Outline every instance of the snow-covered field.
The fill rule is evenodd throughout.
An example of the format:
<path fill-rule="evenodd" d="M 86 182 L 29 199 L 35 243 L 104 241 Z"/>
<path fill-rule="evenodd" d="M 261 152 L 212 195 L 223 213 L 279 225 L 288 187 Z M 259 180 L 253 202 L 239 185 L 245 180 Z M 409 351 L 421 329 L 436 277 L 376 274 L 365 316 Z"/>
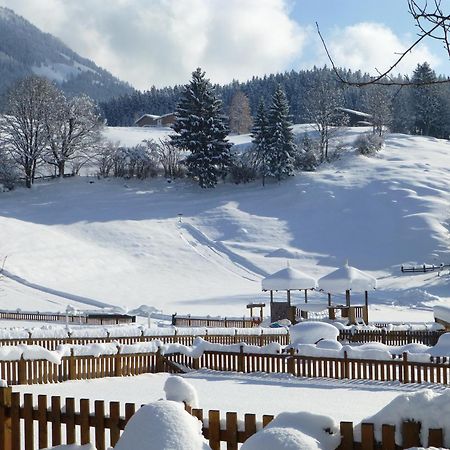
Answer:
<path fill-rule="evenodd" d="M 139 181 L 82 177 L 56 182 L 39 182 L 32 190 L 18 189 L 13 192 L 0 194 L 0 257 L 7 256 L 4 273 L 0 281 L 0 309 L 64 310 L 69 303 L 80 308 L 119 306 L 130 309 L 144 305 L 178 314 L 244 315 L 248 301 L 269 300 L 260 290 L 261 278 L 286 266 L 288 260 L 290 265 L 318 278 L 328 273 L 346 261 L 378 278 L 378 290 L 370 295 L 372 320 L 433 321 L 430 306 L 450 301 L 448 273 L 432 273 L 407 276 L 400 273 L 400 264 L 450 263 L 448 226 L 450 193 L 450 142 L 432 138 L 389 135 L 384 149 L 376 157 L 368 158 L 349 152 L 333 163 L 323 165 L 317 172 L 300 174 L 279 184 L 219 185 L 215 190 L 202 190 L 187 180 L 179 180 L 169 183 L 162 179 Z M 158 138 L 162 130 L 124 128 L 107 130 L 109 138 L 131 145 L 151 136 Z M 349 143 L 362 130 L 349 129 L 341 138 Z M 249 136 L 233 137 L 241 145 L 249 141 Z M 297 126 L 298 133 L 306 126 Z"/>
<path fill-rule="evenodd" d="M 438 392 L 445 392 L 447 388 L 437 385 L 403 385 L 395 383 L 360 381 L 295 378 L 289 375 L 247 374 L 216 372 L 201 370 L 183 376 L 197 391 L 199 407 L 205 410 L 218 409 L 223 412 L 235 411 L 241 416 L 246 413 L 254 413 L 260 416 L 264 414 L 277 414 L 284 411 L 305 411 L 332 416 L 339 421 L 352 421 L 356 423 L 362 419 L 375 413 L 400 394 L 415 392 L 430 388 Z M 164 383 L 171 375 L 163 373 L 142 375 L 134 377 L 112 378 L 83 381 L 73 381 L 55 384 L 24 386 L 14 386 L 13 390 L 17 392 L 62 396 L 63 398 L 72 397 L 76 399 L 88 398 L 93 400 L 120 401 L 122 405 L 126 403 L 135 403 L 139 405 L 164 398 Z"/>

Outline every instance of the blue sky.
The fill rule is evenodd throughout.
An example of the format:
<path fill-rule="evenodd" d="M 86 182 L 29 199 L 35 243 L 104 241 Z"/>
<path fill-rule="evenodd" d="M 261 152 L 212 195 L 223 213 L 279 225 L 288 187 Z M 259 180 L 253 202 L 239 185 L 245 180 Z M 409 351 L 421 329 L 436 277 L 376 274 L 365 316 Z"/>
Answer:
<path fill-rule="evenodd" d="M 43 30 L 57 36 L 74 50 L 140 89 L 186 83 L 195 67 L 202 67 L 213 82 L 225 83 L 235 79 L 244 81 L 252 76 L 323 65 L 328 63 L 313 23 L 318 22 L 337 65 L 355 70 L 359 69 L 372 73 L 386 69 L 396 59 L 396 53 L 405 49 L 414 41 L 416 33 L 413 21 L 408 13 L 406 0 L 109 0 L 106 8 L 104 0 L 0 0 L 0 6 L 8 6 Z M 428 61 L 438 73 L 450 74 L 450 64 L 441 44 L 428 40 L 399 66 L 399 72 L 411 74 L 418 62 Z"/>

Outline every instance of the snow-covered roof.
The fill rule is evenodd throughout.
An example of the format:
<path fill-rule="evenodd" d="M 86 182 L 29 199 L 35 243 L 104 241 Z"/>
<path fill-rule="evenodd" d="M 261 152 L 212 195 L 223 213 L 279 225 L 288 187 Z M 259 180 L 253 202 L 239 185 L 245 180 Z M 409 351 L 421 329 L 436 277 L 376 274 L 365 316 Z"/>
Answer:
<path fill-rule="evenodd" d="M 347 290 L 351 290 L 355 292 L 363 292 L 376 288 L 377 280 L 373 277 L 354 267 L 345 264 L 344 266 L 334 271 L 318 280 L 319 288 L 324 290 L 325 292 L 334 293 L 341 293 Z"/>
<path fill-rule="evenodd" d="M 267 277 L 262 280 L 262 290 L 296 290 L 311 289 L 317 287 L 317 281 L 312 277 L 300 271 L 289 267 L 287 267 Z"/>
<path fill-rule="evenodd" d="M 348 108 L 338 107 L 337 109 L 348 114 L 349 114 L 362 117 L 371 118 L 372 116 L 371 114 L 365 113 L 361 111 L 353 110 Z"/>

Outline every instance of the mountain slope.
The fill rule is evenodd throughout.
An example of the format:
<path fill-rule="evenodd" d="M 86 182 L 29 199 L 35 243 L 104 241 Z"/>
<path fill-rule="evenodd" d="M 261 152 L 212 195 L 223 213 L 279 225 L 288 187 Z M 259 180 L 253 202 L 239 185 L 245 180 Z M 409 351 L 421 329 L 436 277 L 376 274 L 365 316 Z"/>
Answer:
<path fill-rule="evenodd" d="M 0 309 L 12 304 L 25 309 L 62 309 L 72 299 L 87 307 L 97 303 L 134 307 L 144 304 L 162 309 L 168 313 L 243 315 L 248 301 L 267 300 L 267 295 L 260 292 L 260 281 L 263 276 L 284 267 L 289 259 L 290 265 L 319 278 L 348 261 L 379 278 L 379 287 L 370 297 L 373 318 L 407 320 L 411 311 L 423 320 L 423 314 L 432 304 L 450 301 L 448 275 L 435 273 L 406 276 L 400 273 L 400 264 L 449 263 L 450 142 L 442 140 L 393 134 L 388 136 L 385 147 L 376 157 L 366 158 L 349 151 L 332 164 L 324 164 L 317 172 L 300 174 L 280 184 L 219 185 L 215 190 L 202 190 L 185 179 L 168 184 L 162 179 L 144 181 L 103 180 L 81 178 L 38 184 L 31 191 L 21 190 L 0 195 L 1 256 L 8 255 L 5 268 L 13 277 L 0 281 Z M 361 129 L 349 129 L 342 138 L 351 141 Z M 294 299 L 301 300 L 303 294 L 294 293 Z M 31 284 L 36 285 L 34 297 Z M 323 298 L 317 292 L 312 297 Z"/>
<path fill-rule="evenodd" d="M 0 6 L 0 97 L 18 79 L 31 74 L 35 74 L 49 78 L 59 84 L 66 93 L 74 95 L 84 93 L 99 101 L 104 101 L 123 94 L 133 92 L 132 88 L 89 60 L 81 57 L 52 35 L 42 32 L 29 22 L 9 9 Z"/>

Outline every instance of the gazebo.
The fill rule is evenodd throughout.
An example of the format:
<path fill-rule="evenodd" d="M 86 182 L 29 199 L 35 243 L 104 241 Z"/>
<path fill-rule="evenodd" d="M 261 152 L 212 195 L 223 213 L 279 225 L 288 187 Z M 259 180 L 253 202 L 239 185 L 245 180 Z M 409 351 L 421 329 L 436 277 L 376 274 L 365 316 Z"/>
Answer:
<path fill-rule="evenodd" d="M 328 299 L 329 319 L 336 319 L 336 312 L 340 310 L 342 317 L 348 317 L 349 323 L 354 324 L 362 319 L 367 325 L 368 321 L 368 291 L 376 289 L 377 280 L 373 277 L 354 267 L 349 266 L 347 262 L 344 266 L 319 279 L 318 284 L 320 289 L 328 294 Z M 364 293 L 364 305 L 351 305 L 351 293 Z M 332 294 L 345 293 L 345 305 L 338 304 L 338 305 L 332 303 Z"/>
<path fill-rule="evenodd" d="M 296 307 L 291 305 L 291 291 L 305 291 L 305 304 L 308 301 L 307 291 L 317 287 L 317 281 L 312 277 L 298 270 L 289 266 L 265 278 L 261 282 L 263 291 L 270 291 L 271 321 L 274 322 L 278 320 L 287 318 L 293 323 L 295 322 L 296 312 Z M 286 291 L 286 302 L 274 302 L 273 292 Z"/>

